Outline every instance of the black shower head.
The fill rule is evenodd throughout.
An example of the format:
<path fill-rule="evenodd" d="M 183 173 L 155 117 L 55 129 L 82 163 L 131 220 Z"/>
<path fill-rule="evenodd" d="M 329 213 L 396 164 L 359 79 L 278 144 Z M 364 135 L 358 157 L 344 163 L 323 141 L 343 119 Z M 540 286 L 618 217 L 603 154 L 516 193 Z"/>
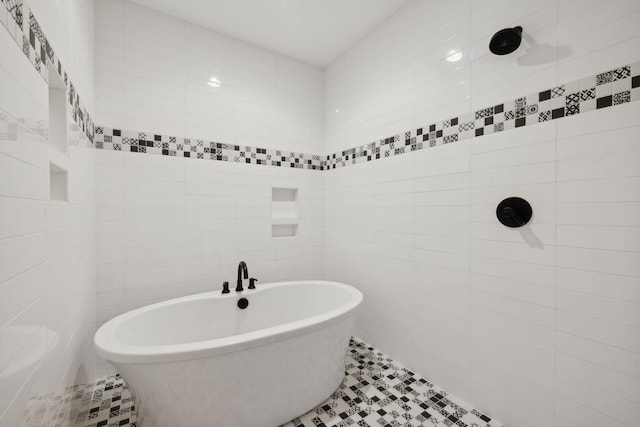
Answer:
<path fill-rule="evenodd" d="M 522 37 L 522 26 L 515 26 L 517 27 L 503 29 L 497 32 L 491 39 L 489 47 L 491 52 L 497 55 L 505 55 L 514 52 L 520 45 Z"/>

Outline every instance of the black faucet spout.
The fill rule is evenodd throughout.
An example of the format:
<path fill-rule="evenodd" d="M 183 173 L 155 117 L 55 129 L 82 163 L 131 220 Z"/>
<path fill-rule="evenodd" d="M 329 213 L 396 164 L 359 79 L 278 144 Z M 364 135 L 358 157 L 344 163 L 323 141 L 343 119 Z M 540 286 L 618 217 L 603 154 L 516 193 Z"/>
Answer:
<path fill-rule="evenodd" d="M 236 291 L 241 292 L 239 291 L 243 291 L 243 285 L 242 281 L 244 276 L 244 279 L 248 279 L 248 269 L 246 263 L 243 261 L 241 261 L 238 266 L 237 280 L 237 284 Z"/>

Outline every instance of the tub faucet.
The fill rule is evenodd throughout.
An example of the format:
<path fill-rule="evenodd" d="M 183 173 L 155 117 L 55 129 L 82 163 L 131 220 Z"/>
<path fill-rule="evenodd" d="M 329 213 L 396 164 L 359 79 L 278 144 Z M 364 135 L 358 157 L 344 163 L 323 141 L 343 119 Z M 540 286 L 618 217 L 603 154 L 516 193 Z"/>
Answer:
<path fill-rule="evenodd" d="M 243 291 L 243 286 L 242 281 L 244 275 L 244 279 L 248 279 L 248 269 L 246 263 L 243 261 L 241 261 L 238 266 L 237 283 L 236 291 L 238 292 Z"/>

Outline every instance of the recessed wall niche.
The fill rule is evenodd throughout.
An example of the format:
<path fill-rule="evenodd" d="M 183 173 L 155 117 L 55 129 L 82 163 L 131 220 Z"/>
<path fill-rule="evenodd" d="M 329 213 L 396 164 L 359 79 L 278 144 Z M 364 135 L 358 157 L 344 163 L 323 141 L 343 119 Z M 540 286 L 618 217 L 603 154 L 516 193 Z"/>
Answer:
<path fill-rule="evenodd" d="M 278 188 L 274 187 L 272 190 L 272 237 L 291 237 L 296 236 L 298 228 L 299 222 L 297 203 L 298 189 L 292 188 Z"/>
<path fill-rule="evenodd" d="M 66 170 L 55 164 L 50 162 L 49 165 L 49 188 L 50 190 L 49 195 L 50 195 L 49 199 L 55 201 L 68 201 L 68 174 Z"/>
<path fill-rule="evenodd" d="M 49 98 L 49 118 L 48 139 L 50 146 L 58 152 L 67 155 L 67 114 L 66 87 L 61 78 L 50 63 L 48 66 Z"/>

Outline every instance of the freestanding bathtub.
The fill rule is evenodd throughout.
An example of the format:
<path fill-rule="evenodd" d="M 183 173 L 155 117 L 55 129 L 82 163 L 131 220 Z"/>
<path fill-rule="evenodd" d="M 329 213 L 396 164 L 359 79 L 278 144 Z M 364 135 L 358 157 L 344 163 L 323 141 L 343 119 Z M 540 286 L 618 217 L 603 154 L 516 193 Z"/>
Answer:
<path fill-rule="evenodd" d="M 355 288 L 341 283 L 324 281 L 301 281 L 264 284 L 253 290 L 223 294 L 219 291 L 199 294 L 150 305 L 121 315 L 104 324 L 96 333 L 94 338 L 97 354 L 115 365 L 132 390 L 138 413 L 138 425 L 144 427 L 275 427 L 308 411 L 330 396 L 340 384 L 344 375 L 344 359 L 362 294 Z M 246 309 L 239 309 L 237 302 L 244 297 L 250 302 Z"/>

